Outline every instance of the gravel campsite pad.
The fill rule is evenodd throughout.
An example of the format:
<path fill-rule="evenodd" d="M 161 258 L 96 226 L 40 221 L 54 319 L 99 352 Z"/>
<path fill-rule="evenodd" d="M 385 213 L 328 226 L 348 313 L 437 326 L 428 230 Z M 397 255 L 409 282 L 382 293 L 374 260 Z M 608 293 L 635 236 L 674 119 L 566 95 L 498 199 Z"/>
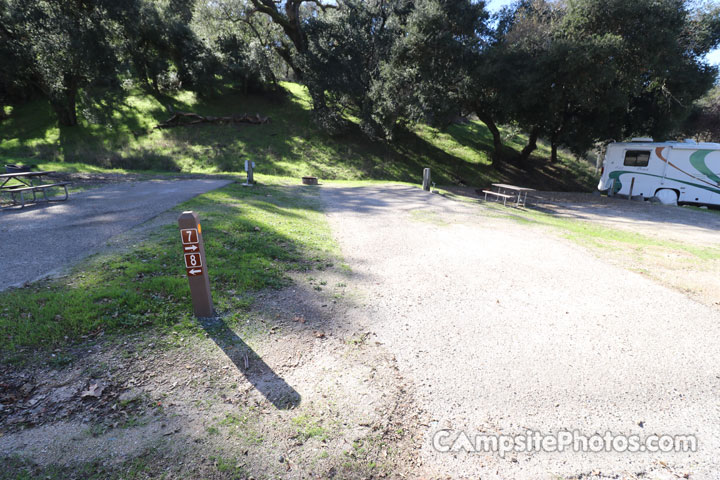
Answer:
<path fill-rule="evenodd" d="M 249 309 L 198 322 L 189 320 L 121 335 L 92 331 L 75 343 L 0 366 L 0 455 L 10 478 L 78 479 L 83 478 L 496 478 L 500 479 L 713 478 L 720 469 L 720 412 L 719 408 L 720 306 L 709 300 L 710 289 L 697 301 L 675 284 L 672 289 L 618 261 L 531 220 L 527 210 L 456 201 L 403 185 L 279 187 L 272 195 L 319 195 L 343 258 L 291 273 L 290 285 L 255 292 Z M 539 452 L 441 452 L 432 447 L 439 433 L 445 445 L 461 434 L 514 435 L 576 431 L 582 435 L 696 435 L 698 448 L 695 453 Z M 539 212 L 558 207 L 557 199 L 546 201 Z M 713 213 L 692 211 L 708 221 L 711 226 Z"/>
<path fill-rule="evenodd" d="M 504 478 L 634 478 L 647 475 L 651 478 L 712 478 L 720 469 L 716 453 L 720 450 L 720 418 L 718 409 L 720 312 L 641 276 L 605 262 L 572 243 L 538 229 L 492 215 L 480 206 L 462 204 L 410 187 L 323 188 L 322 193 L 334 231 L 355 274 L 356 286 L 362 293 L 368 326 L 397 358 L 401 373 L 415 384 L 424 433 L 419 455 L 422 466 L 417 473 L 433 477 Z M 572 429 L 588 436 L 608 431 L 627 435 L 696 434 L 699 446 L 697 453 L 535 453 L 500 456 L 492 453 L 439 453 L 432 448 L 432 436 L 439 431 L 518 435 L 530 430 L 551 433 Z"/>

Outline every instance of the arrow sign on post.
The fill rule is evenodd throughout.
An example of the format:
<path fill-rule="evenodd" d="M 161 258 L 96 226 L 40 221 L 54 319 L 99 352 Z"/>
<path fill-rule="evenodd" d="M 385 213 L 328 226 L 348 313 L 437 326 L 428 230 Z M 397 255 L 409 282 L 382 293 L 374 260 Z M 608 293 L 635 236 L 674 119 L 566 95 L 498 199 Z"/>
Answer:
<path fill-rule="evenodd" d="M 213 317 L 215 314 L 211 294 L 201 226 L 197 214 L 191 211 L 186 211 L 181 214 L 178 220 L 183 248 L 184 261 L 189 282 L 194 312 L 195 316 L 199 318 Z"/>

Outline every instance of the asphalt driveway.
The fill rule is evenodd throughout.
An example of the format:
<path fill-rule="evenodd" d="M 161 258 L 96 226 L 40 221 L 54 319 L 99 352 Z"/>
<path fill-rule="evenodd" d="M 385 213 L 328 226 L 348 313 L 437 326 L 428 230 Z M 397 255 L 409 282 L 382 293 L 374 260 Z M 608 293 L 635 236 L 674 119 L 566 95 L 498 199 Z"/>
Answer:
<path fill-rule="evenodd" d="M 39 204 L 21 209 L 0 210 L 0 291 L 45 277 L 66 268 L 86 256 L 96 252 L 109 240 L 179 204 L 196 196 L 229 184 L 232 180 L 204 179 L 185 180 L 159 180 L 114 184 L 71 195 L 69 201 L 49 204 Z"/>

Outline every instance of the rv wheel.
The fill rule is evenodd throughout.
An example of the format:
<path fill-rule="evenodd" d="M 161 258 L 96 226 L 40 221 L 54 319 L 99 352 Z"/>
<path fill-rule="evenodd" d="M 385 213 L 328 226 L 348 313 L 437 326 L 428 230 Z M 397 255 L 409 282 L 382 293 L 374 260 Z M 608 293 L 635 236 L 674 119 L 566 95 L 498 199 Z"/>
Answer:
<path fill-rule="evenodd" d="M 656 192 L 655 198 L 661 203 L 665 205 L 677 205 L 678 198 L 678 194 L 675 190 L 669 189 L 661 189 Z"/>

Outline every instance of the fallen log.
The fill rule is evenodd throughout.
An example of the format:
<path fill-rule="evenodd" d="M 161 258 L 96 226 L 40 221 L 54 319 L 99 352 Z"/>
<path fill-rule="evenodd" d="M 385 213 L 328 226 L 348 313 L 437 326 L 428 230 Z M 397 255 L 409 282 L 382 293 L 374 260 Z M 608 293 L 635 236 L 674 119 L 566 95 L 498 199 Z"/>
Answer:
<path fill-rule="evenodd" d="M 158 124 L 154 129 L 169 128 L 180 126 L 188 126 L 202 124 L 250 124 L 257 125 L 269 123 L 270 119 L 259 114 L 235 114 L 228 116 L 223 116 L 219 117 L 213 116 L 205 116 L 190 112 L 174 112 L 170 118 L 164 122 Z"/>

